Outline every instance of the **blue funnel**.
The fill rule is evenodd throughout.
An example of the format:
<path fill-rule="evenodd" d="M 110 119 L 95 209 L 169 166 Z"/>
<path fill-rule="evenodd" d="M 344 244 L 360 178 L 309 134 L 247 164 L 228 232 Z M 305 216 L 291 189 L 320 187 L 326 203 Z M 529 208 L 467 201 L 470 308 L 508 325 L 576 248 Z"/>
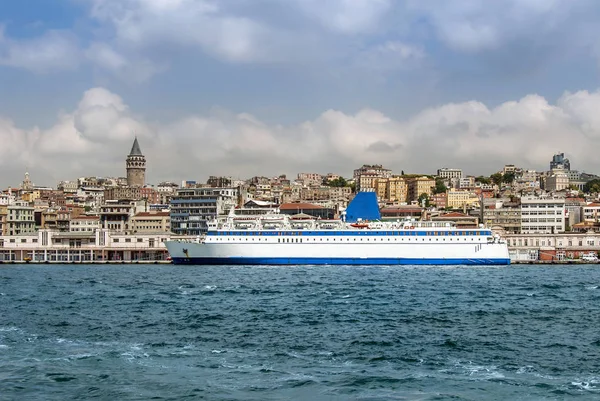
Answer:
<path fill-rule="evenodd" d="M 346 209 L 346 216 L 345 221 L 351 223 L 355 223 L 359 218 L 363 220 L 379 220 L 381 217 L 377 200 L 376 192 L 358 192 Z"/>

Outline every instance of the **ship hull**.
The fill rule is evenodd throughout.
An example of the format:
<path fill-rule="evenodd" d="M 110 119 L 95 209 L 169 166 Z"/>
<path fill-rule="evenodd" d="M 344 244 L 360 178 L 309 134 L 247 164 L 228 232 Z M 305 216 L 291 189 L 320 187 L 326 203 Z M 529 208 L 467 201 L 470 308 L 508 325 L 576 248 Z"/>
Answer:
<path fill-rule="evenodd" d="M 280 258 L 258 257 L 254 258 L 246 257 L 226 257 L 222 258 L 204 257 L 191 258 L 183 257 L 173 257 L 172 259 L 174 264 L 190 265 L 506 265 L 510 264 L 510 259 L 499 258 L 491 259 L 457 258 L 453 259 L 433 258 L 422 259 L 410 258 L 316 258 L 311 257 L 295 258 Z"/>
<path fill-rule="evenodd" d="M 245 244 L 195 243 L 171 241 L 166 243 L 174 264 L 201 265 L 509 265 L 511 260 L 505 243 L 439 244 L 408 243 L 402 244 L 386 243 L 374 244 L 308 244 L 304 243 L 286 244 Z"/>

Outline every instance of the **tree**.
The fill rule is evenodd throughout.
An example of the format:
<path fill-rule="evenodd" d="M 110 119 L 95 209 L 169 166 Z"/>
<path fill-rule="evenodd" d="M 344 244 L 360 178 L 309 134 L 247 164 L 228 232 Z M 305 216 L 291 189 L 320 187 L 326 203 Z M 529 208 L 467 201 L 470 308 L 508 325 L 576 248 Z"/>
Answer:
<path fill-rule="evenodd" d="M 507 173 L 502 176 L 502 182 L 505 183 L 509 184 L 513 182 L 515 178 L 515 174 L 511 172 L 512 173 Z"/>
<path fill-rule="evenodd" d="M 600 179 L 594 179 L 590 181 L 589 181 L 584 185 L 583 189 L 584 193 L 596 193 L 600 192 Z"/>
<path fill-rule="evenodd" d="M 500 173 L 495 173 L 490 176 L 491 181 L 495 184 L 498 185 L 499 185 L 502 183 L 503 179 L 503 175 Z"/>
<path fill-rule="evenodd" d="M 333 180 L 324 182 L 324 183 L 326 186 L 335 187 L 345 187 L 349 186 L 347 182 L 343 177 L 340 177 Z"/>
<path fill-rule="evenodd" d="M 418 202 L 420 206 L 423 206 L 423 203 L 425 207 L 429 207 L 430 205 L 429 195 L 425 193 L 422 193 L 418 198 Z"/>
<path fill-rule="evenodd" d="M 401 170 L 401 176 L 404 176 L 405 174 L 404 170 Z"/>
<path fill-rule="evenodd" d="M 447 188 L 441 178 L 437 178 L 435 181 L 435 183 L 434 194 L 445 193 L 447 190 Z"/>
<path fill-rule="evenodd" d="M 487 177 L 481 176 L 475 178 L 475 182 L 480 182 L 480 183 L 489 185 L 491 183 L 491 179 Z"/>

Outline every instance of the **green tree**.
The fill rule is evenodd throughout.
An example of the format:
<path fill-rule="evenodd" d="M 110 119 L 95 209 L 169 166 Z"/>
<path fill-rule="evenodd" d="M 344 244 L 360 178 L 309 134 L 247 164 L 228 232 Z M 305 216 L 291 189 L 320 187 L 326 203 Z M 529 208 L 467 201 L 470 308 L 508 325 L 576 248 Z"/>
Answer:
<path fill-rule="evenodd" d="M 505 183 L 509 184 L 513 182 L 515 178 L 515 174 L 511 172 L 512 173 L 507 173 L 502 176 L 502 182 Z"/>
<path fill-rule="evenodd" d="M 480 183 L 489 185 L 491 183 L 491 179 L 487 177 L 481 176 L 477 177 L 475 179 L 476 182 L 480 182 Z"/>
<path fill-rule="evenodd" d="M 502 183 L 503 179 L 503 175 L 500 173 L 495 173 L 490 176 L 491 181 L 495 184 L 498 185 L 499 185 Z"/>
<path fill-rule="evenodd" d="M 425 205 L 425 207 L 429 207 L 430 206 L 430 202 L 429 195 L 425 193 L 422 193 L 418 198 L 418 202 L 420 206 L 423 206 L 423 202 Z"/>
<path fill-rule="evenodd" d="M 590 181 L 589 181 L 584 185 L 583 189 L 584 193 L 596 193 L 600 192 L 600 179 L 594 179 Z"/>
<path fill-rule="evenodd" d="M 443 180 L 439 178 L 438 177 L 435 181 L 434 195 L 435 194 L 444 193 L 447 191 L 447 187 L 444 184 Z"/>
<path fill-rule="evenodd" d="M 349 186 L 347 182 L 343 177 L 340 177 L 330 181 L 326 181 L 323 183 L 327 186 L 334 187 L 345 187 Z"/>

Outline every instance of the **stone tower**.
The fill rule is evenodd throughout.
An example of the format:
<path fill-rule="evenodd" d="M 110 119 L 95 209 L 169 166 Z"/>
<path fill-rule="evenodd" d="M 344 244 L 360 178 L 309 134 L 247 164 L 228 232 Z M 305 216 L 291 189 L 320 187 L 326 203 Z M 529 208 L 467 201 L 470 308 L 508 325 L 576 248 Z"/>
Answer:
<path fill-rule="evenodd" d="M 126 159 L 127 181 L 128 186 L 133 187 L 143 187 L 145 184 L 145 179 L 146 161 L 145 157 L 142 153 L 136 136 L 130 152 Z"/>

